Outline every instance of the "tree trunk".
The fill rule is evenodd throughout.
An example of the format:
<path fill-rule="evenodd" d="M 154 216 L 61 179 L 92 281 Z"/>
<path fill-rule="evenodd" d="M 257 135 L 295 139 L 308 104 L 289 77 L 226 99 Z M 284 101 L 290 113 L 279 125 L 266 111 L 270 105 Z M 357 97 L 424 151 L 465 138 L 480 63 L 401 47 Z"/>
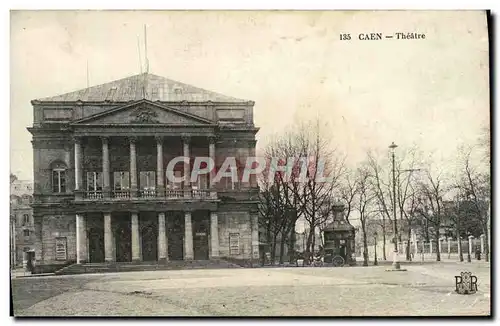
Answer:
<path fill-rule="evenodd" d="M 296 236 L 294 224 L 289 233 L 288 251 L 289 261 L 291 262 L 295 261 L 295 250 Z"/>
<path fill-rule="evenodd" d="M 275 263 L 276 253 L 277 235 L 275 232 L 273 235 L 273 238 L 271 252 L 271 265 L 274 265 Z"/>
<path fill-rule="evenodd" d="M 386 235 L 385 226 L 385 222 L 384 220 L 384 225 L 382 229 L 383 237 L 383 260 L 387 260 L 386 253 Z"/>
<path fill-rule="evenodd" d="M 284 253 L 286 237 L 286 232 L 284 232 L 281 234 L 280 245 L 280 250 L 279 263 L 281 266 L 284 262 L 284 257 L 285 253 Z"/>
<path fill-rule="evenodd" d="M 406 259 L 407 261 L 411 261 L 411 229 L 408 225 L 408 237 L 406 249 Z"/>
<path fill-rule="evenodd" d="M 484 239 L 485 243 L 484 244 L 484 251 L 485 251 L 484 255 L 486 263 L 487 262 L 489 262 L 489 238 L 487 224 L 485 225 L 483 225 L 483 232 L 485 236 Z"/>
<path fill-rule="evenodd" d="M 441 257 L 439 247 L 439 243 L 440 235 L 439 226 L 440 225 L 436 226 L 436 241 L 435 239 L 436 247 L 436 252 L 437 256 L 436 257 L 436 261 L 441 261 Z"/>
<path fill-rule="evenodd" d="M 310 262 L 311 249 L 311 245 L 313 236 L 312 230 L 310 227 L 306 245 L 306 254 L 304 258 L 307 264 L 308 263 Z"/>
<path fill-rule="evenodd" d="M 462 250 L 461 242 L 460 231 L 459 217 L 457 217 L 457 221 L 456 232 L 457 241 L 458 247 L 457 245 L 459 256 L 459 261 L 462 262 L 464 261 Z"/>
<path fill-rule="evenodd" d="M 368 248 L 367 241 L 366 226 L 364 221 L 362 219 L 361 225 L 363 233 L 363 266 L 368 266 Z"/>
<path fill-rule="evenodd" d="M 312 241 L 312 248 L 311 252 L 313 253 L 314 256 L 315 250 L 315 243 L 316 239 L 315 234 L 315 228 L 313 228 Z"/>

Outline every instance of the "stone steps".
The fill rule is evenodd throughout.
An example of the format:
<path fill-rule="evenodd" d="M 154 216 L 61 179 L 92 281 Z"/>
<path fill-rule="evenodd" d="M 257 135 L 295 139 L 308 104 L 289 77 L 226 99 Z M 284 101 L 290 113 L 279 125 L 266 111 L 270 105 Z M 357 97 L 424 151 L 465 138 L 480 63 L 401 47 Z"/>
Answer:
<path fill-rule="evenodd" d="M 209 269 L 232 268 L 241 268 L 240 266 L 223 260 L 207 260 L 205 261 L 171 261 L 163 263 L 149 262 L 142 262 L 132 263 L 128 262 L 122 263 L 100 263 L 78 264 L 74 264 L 61 269 L 55 272 L 56 275 L 68 275 L 94 273 L 128 272 L 135 271 L 173 270 L 192 269 Z"/>

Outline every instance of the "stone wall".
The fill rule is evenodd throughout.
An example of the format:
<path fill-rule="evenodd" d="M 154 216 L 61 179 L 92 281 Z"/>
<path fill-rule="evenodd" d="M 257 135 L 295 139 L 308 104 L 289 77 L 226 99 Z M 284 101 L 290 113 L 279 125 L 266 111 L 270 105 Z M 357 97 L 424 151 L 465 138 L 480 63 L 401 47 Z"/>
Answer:
<path fill-rule="evenodd" d="M 60 263 L 64 263 L 67 261 L 76 261 L 76 220 L 74 215 L 62 215 L 56 216 L 47 215 L 43 216 L 42 235 L 42 259 L 44 264 Z M 67 256 L 65 261 L 61 260 L 56 260 L 56 237 L 66 238 L 66 248 Z"/>
<path fill-rule="evenodd" d="M 252 227 L 250 215 L 247 211 L 235 211 L 233 212 L 218 212 L 219 232 L 219 246 L 220 256 L 241 259 L 250 259 L 252 255 Z M 239 248 L 238 253 L 231 252 L 230 243 L 230 234 L 239 234 Z"/>

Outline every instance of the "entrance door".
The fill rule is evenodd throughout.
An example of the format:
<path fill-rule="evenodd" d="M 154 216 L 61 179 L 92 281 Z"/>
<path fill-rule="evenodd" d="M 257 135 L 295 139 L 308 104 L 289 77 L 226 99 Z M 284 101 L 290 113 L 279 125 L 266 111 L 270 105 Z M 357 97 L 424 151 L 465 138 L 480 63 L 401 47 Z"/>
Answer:
<path fill-rule="evenodd" d="M 168 255 L 170 260 L 183 260 L 184 250 L 184 218 L 182 214 L 172 213 L 167 215 L 167 227 L 168 249 Z"/>
<path fill-rule="evenodd" d="M 194 260 L 208 260 L 209 258 L 208 236 L 209 224 L 209 218 L 208 214 L 194 214 L 193 223 L 193 238 Z"/>
<path fill-rule="evenodd" d="M 92 228 L 88 231 L 89 251 L 89 259 L 91 263 L 97 263 L 104 262 L 105 258 L 104 247 L 104 230 L 101 228 Z"/>
<path fill-rule="evenodd" d="M 142 251 L 143 261 L 155 261 L 158 259 L 157 244 L 157 228 L 154 224 L 149 224 L 142 228 Z"/>
<path fill-rule="evenodd" d="M 131 256 L 131 229 L 129 224 L 126 220 L 124 221 L 120 221 L 115 230 L 116 256 L 116 262 L 130 262 L 132 257 Z"/>

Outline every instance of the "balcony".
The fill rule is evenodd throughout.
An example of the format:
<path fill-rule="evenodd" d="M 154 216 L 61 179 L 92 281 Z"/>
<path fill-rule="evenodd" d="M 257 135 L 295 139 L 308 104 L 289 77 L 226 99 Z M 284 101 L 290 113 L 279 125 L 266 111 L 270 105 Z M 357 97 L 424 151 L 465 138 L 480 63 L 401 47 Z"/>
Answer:
<path fill-rule="evenodd" d="M 168 189 L 161 192 L 155 189 L 141 189 L 134 195 L 131 190 L 112 190 L 107 197 L 102 191 L 87 191 L 83 192 L 83 201 L 107 200 L 118 201 L 143 200 L 217 200 L 217 192 L 206 189 L 194 189 L 190 190 L 174 189 Z M 82 198 L 81 194 L 76 196 L 76 200 L 80 200 Z"/>

